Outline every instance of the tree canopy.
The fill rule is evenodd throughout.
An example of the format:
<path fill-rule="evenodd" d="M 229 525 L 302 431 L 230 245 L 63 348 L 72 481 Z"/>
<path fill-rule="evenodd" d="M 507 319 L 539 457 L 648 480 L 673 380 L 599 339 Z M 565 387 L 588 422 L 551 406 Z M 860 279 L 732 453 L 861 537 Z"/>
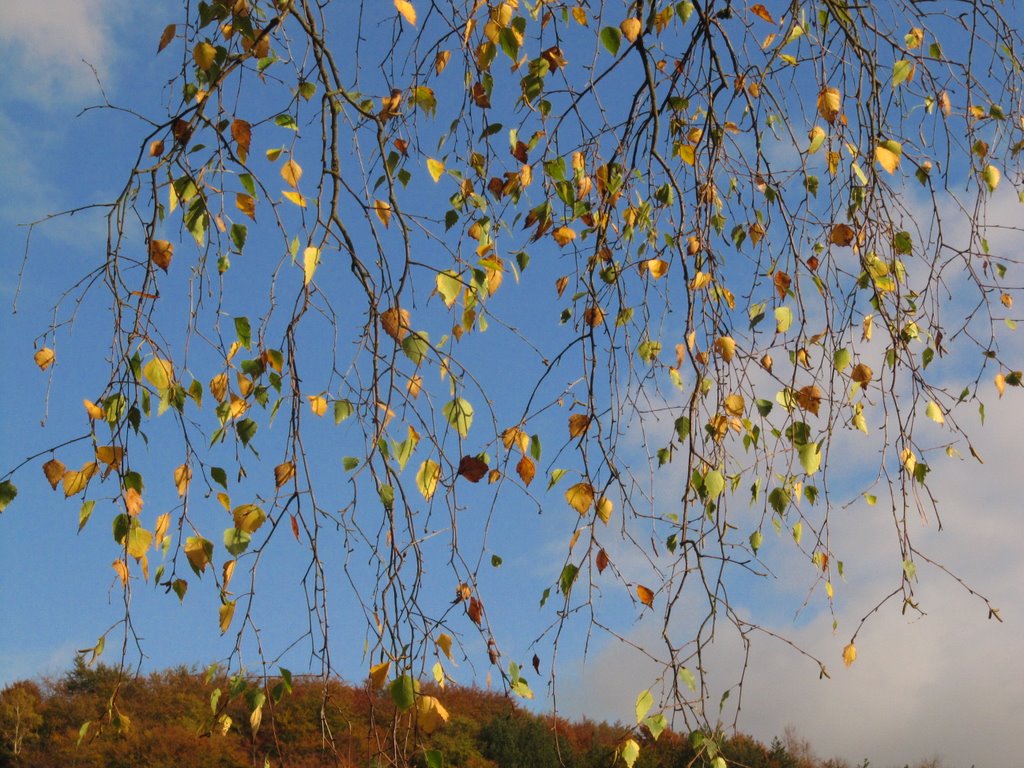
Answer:
<path fill-rule="evenodd" d="M 70 377 L 80 388 L 81 430 L 2 476 L 0 508 L 16 509 L 17 484 L 44 482 L 80 505 L 79 526 L 106 524 L 124 613 L 90 652 L 94 659 L 115 636 L 128 663 L 141 635 L 132 619 L 133 593 L 149 585 L 184 603 L 214 594 L 209 631 L 235 637 L 232 665 L 274 673 L 275 660 L 298 642 L 326 679 L 341 648 L 363 652 L 363 674 L 426 734 L 449 718 L 440 689 L 461 664 L 524 698 L 555 682 L 560 648 L 583 653 L 596 636 L 625 642 L 639 620 L 657 624 L 660 644 L 639 649 L 662 671 L 633 690 L 637 724 L 617 749 L 629 766 L 671 720 L 683 731 L 714 725 L 748 672 L 746 664 L 712 686 L 704 659 L 715 640 L 777 637 L 736 594 L 782 568 L 801 570 L 813 600 L 832 608 L 859 553 L 831 533 L 833 516 L 864 504 L 891 518 L 895 548 L 891 588 L 862 620 L 832 625 L 843 638 L 833 661 L 804 653 L 817 674 L 856 660 L 859 627 L 883 606 L 920 611 L 914 588 L 926 572 L 957 573 L 915 543 L 920 522 L 942 525 L 930 480 L 982 460 L 967 431 L 986 402 L 1021 384 L 1020 362 L 1007 354 L 1020 256 L 992 238 L 1021 229 L 988 208 L 1024 195 L 1021 6 L 1012 2 L 851 4 L 840 0 L 760 4 L 741 0 L 312 2 L 308 0 L 184 2 L 153 47 L 165 77 L 153 82 L 162 110 L 107 103 L 133 120 L 139 143 L 123 156 L 124 184 L 104 211 L 108 246 L 85 274 L 70 276 L 34 352 L 42 377 Z M 526 604 L 542 607 L 534 643 L 512 647 L 502 638 Z M 71 339 L 75 324 L 110 317 L 105 338 Z M 279 647 L 267 647 L 259 633 L 273 621 L 295 629 Z M 397 737 L 380 751 L 404 765 L 415 746 Z M 982 614 L 999 620 L 998 608 L 974 589 Z M 702 754 L 722 761 L 711 736 Z M 79 362 L 104 359 L 102 376 Z"/>

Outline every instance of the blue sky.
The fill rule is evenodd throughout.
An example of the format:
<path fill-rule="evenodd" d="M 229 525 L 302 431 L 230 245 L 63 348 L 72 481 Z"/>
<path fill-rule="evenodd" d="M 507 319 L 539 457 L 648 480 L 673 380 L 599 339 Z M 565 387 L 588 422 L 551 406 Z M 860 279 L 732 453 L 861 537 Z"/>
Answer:
<path fill-rule="evenodd" d="M 794 638 L 828 663 L 833 679 L 819 682 L 816 667 L 767 637 L 757 640 L 739 727 L 767 740 L 792 724 L 825 756 L 834 754 L 887 766 L 941 753 L 950 765 L 996 765 L 1011 753 L 1024 700 L 1024 666 L 1017 647 L 1024 634 L 1024 571 L 1018 551 L 1024 532 L 1020 510 L 1019 431 L 1024 409 L 1012 389 L 1003 400 L 989 399 L 986 425 L 972 432 L 985 465 L 951 462 L 933 477 L 945 529 L 938 535 L 932 519 L 918 533 L 938 560 L 951 566 L 1003 610 L 1004 624 L 986 621 L 982 606 L 941 573 L 929 571 L 919 590 L 928 616 L 914 619 L 888 605 L 857 638 L 861 654 L 853 668 L 843 670 L 838 656 L 854 623 L 893 585 L 892 523 L 883 510 L 854 502 L 835 523 L 847 550 L 858 554 L 838 602 L 839 635 L 817 597 L 796 617 L 808 585 L 803 563 L 780 569 L 772 581 L 744 585 L 736 600 L 758 614 L 766 627 Z M 4 470 L 85 428 L 78 402 L 103 383 L 99 378 L 109 324 L 101 292 L 91 292 L 80 309 L 80 319 L 61 339 L 52 387 L 31 361 L 37 335 L 45 330 L 59 294 L 100 263 L 107 236 L 102 218 L 88 211 L 36 228 L 20 282 L 28 223 L 52 212 L 113 197 L 144 129 L 128 115 L 86 108 L 103 103 L 97 79 L 112 103 L 156 110 L 165 96 L 150 84 L 165 82 L 168 72 L 152 51 L 176 4 L 56 0 L 44 8 L 21 4 L 9 10 L 0 37 L 11 56 L 0 98 L 0 223 L 5 264 L 0 290 L 4 313 L 0 341 L 7 368 L 0 382 L 0 401 L 7 404 L 0 458 Z M 50 492 L 38 468 L 45 455 L 15 476 L 20 495 L 0 519 L 0 683 L 36 674 L 56 674 L 120 617 L 121 592 L 113 575 L 109 520 L 98 515 L 77 534 L 78 503 Z M 569 526 L 557 505 L 524 503 L 498 509 L 487 550 L 504 558 L 500 569 L 481 569 L 491 598 L 523 606 L 519 614 L 496 614 L 497 631 L 518 660 L 528 662 L 529 644 L 551 619 L 538 606 L 540 590 L 552 584 L 565 560 Z M 148 585 L 135 588 L 133 612 L 147 656 L 143 669 L 220 660 L 232 652 L 233 638 L 215 633 L 216 594 L 195 582 L 184 605 Z M 648 684 L 650 668 L 624 645 L 596 637 L 584 665 L 579 664 L 583 623 L 576 621 L 560 650 L 559 710 L 568 715 L 630 720 L 632 697 Z M 307 616 L 299 587 L 302 551 L 272 551 L 261 568 L 259 621 L 272 656 L 285 648 Z M 361 613 L 335 589 L 336 666 L 350 680 L 363 676 Z M 479 536 L 487 520 L 485 493 L 469 492 L 462 525 L 466 535 Z M 657 646 L 657 617 L 636 613 L 626 638 L 643 646 Z M 738 647 L 718 644 L 711 676 L 726 682 L 739 662 Z M 347 428 L 309 421 L 311 442 L 319 447 L 344 443 Z M 497 357 L 486 386 L 498 397 L 518 386 Z M 992 200 L 991 221 L 1014 221 L 1020 206 L 1009 194 Z M 525 279 L 549 287 L 559 265 L 536 258 Z M 458 681 L 483 683 L 487 670 L 467 665 L 452 671 Z M 308 646 L 292 649 L 280 663 L 299 670 L 309 656 Z M 441 569 L 426 578 L 448 600 L 449 575 Z M 149 450 L 150 465 L 174 466 L 156 442 Z M 247 311 L 244 292 L 228 295 L 227 312 Z M 846 443 L 841 458 L 855 468 L 867 458 Z M 166 487 L 146 500 L 150 507 L 175 503 Z M 992 248 L 1013 248 L 1010 235 L 993 235 Z M 524 356 L 515 360 L 524 378 L 537 361 Z M 488 336 L 467 340 L 487 355 Z M 626 617 L 632 606 L 612 604 L 613 616 Z M 622 564 L 642 580 L 642 564 L 626 562 Z M 551 336 L 543 346 L 558 349 L 559 339 Z M 767 550 L 787 544 L 769 540 Z M 639 436 L 627 436 L 638 451 Z M 443 547 L 443 537 L 425 546 Z M 17 314 L 9 314 L 17 292 Z"/>

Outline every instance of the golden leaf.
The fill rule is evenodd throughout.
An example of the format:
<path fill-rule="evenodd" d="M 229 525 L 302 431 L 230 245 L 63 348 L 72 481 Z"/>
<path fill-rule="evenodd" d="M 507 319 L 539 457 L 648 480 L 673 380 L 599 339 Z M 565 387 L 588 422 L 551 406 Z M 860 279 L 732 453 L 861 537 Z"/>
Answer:
<path fill-rule="evenodd" d="M 294 159 L 291 158 L 281 167 L 280 174 L 283 180 L 293 189 L 297 189 L 298 185 L 303 173 L 301 167 Z"/>
<path fill-rule="evenodd" d="M 260 507 L 254 504 L 242 504 L 232 510 L 232 517 L 235 528 L 250 534 L 258 530 L 266 520 L 266 514 Z"/>
<path fill-rule="evenodd" d="M 589 483 L 581 482 L 570 487 L 564 494 L 566 500 L 572 508 L 576 510 L 581 516 L 587 512 L 594 502 L 594 489 Z"/>
<path fill-rule="evenodd" d="M 140 493 L 134 488 L 128 488 L 123 494 L 123 499 L 127 513 L 133 517 L 137 517 L 141 511 L 144 503 Z"/>
<path fill-rule="evenodd" d="M 212 550 L 212 544 L 208 541 L 197 535 L 196 537 L 187 537 L 184 547 L 184 551 L 191 566 L 197 571 L 202 573 L 207 565 L 211 562 L 210 553 Z"/>
<path fill-rule="evenodd" d="M 441 633 L 436 640 L 436 644 L 450 660 L 452 657 L 451 651 L 452 649 L 452 637 L 444 633 Z"/>
<path fill-rule="evenodd" d="M 834 226 L 830 233 L 829 239 L 832 244 L 842 247 L 850 246 L 854 242 L 855 236 L 854 230 L 848 225 L 840 223 Z"/>
<path fill-rule="evenodd" d="M 669 264 L 667 261 L 660 259 L 649 259 L 644 262 L 644 266 L 654 279 L 659 279 L 667 274 L 669 268 Z"/>
<path fill-rule="evenodd" d="M 434 67 L 436 75 L 440 75 L 447 65 L 451 55 L 450 51 L 442 50 L 437 53 L 435 57 Z"/>
<path fill-rule="evenodd" d="M 586 432 L 591 421 L 590 416 L 583 414 L 572 414 L 569 418 L 568 426 L 571 439 L 579 436 Z"/>
<path fill-rule="evenodd" d="M 987 165 L 982 171 L 981 175 L 982 179 L 990 192 L 994 192 L 1000 183 L 1001 177 L 1001 172 L 995 165 Z"/>
<path fill-rule="evenodd" d="M 612 501 L 606 497 L 602 496 L 597 502 L 595 506 L 595 510 L 598 518 L 605 524 L 607 524 L 614 509 L 614 505 Z"/>
<path fill-rule="evenodd" d="M 394 0 L 395 7 L 399 14 L 411 25 L 416 26 L 416 11 L 412 4 L 409 0 Z"/>
<path fill-rule="evenodd" d="M 1003 396 L 1005 389 L 1006 383 L 1006 379 L 1005 375 L 1001 373 L 997 373 L 994 378 L 994 383 L 997 390 L 1000 398 Z"/>
<path fill-rule="evenodd" d="M 228 601 L 221 605 L 218 612 L 219 626 L 221 634 L 225 633 L 231 624 L 235 611 L 236 601 Z"/>
<path fill-rule="evenodd" d="M 427 167 L 429 174 L 434 182 L 437 183 L 445 171 L 445 164 L 442 162 L 433 158 L 427 158 Z"/>
<path fill-rule="evenodd" d="M 312 413 L 320 418 L 325 414 L 327 407 L 327 400 L 323 397 L 319 395 L 312 395 L 307 396 Z"/>
<path fill-rule="evenodd" d="M 449 714 L 436 697 L 425 695 L 419 697 L 417 702 L 418 718 L 418 724 L 420 729 L 426 734 L 430 734 L 449 719 Z"/>
<path fill-rule="evenodd" d="M 164 513 L 159 515 L 156 521 L 154 536 L 154 548 L 159 548 L 167 534 L 170 522 L 170 513 Z"/>
<path fill-rule="evenodd" d="M 413 375 L 407 382 L 406 388 L 410 396 L 414 399 L 417 399 L 422 389 L 422 385 L 423 381 L 421 376 L 417 375 Z"/>
<path fill-rule="evenodd" d="M 889 174 L 894 174 L 900 163 L 902 152 L 902 145 L 898 142 L 889 140 L 881 143 L 875 148 L 875 159 Z"/>
<path fill-rule="evenodd" d="M 371 690 L 378 690 L 382 688 L 386 682 L 390 667 L 391 661 L 387 661 L 371 666 L 369 672 Z"/>
<path fill-rule="evenodd" d="M 281 193 L 288 200 L 299 207 L 303 208 L 307 207 L 307 201 L 302 195 L 295 191 L 286 190 Z"/>
<path fill-rule="evenodd" d="M 193 58 L 198 68 L 204 71 L 208 71 L 214 63 L 217 52 L 214 46 L 206 42 L 201 42 L 193 49 Z"/>
<path fill-rule="evenodd" d="M 516 466 L 516 470 L 525 485 L 529 486 L 534 478 L 536 470 L 534 462 L 528 457 L 524 455 L 519 461 Z"/>
<path fill-rule="evenodd" d="M 106 464 L 108 468 L 115 470 L 119 468 L 123 457 L 123 448 L 119 446 L 100 446 L 95 449 L 95 456 L 98 462 Z"/>
<path fill-rule="evenodd" d="M 639 599 L 643 604 L 649 607 L 653 607 L 653 603 L 654 595 L 653 591 L 645 586 L 637 584 L 636 588 L 636 592 Z"/>
<path fill-rule="evenodd" d="M 168 24 L 164 29 L 161 35 L 158 45 L 158 53 L 159 53 L 168 46 L 175 36 L 176 30 L 176 24 Z"/>
<path fill-rule="evenodd" d="M 584 322 L 591 327 L 595 327 L 603 323 L 605 315 L 604 311 L 598 305 L 590 305 L 585 308 L 583 316 Z"/>
<path fill-rule="evenodd" d="M 319 254 L 319 249 L 313 246 L 309 246 L 304 249 L 303 254 L 303 261 L 302 265 L 304 276 L 304 285 L 308 285 L 312 279 L 320 263 Z"/>
<path fill-rule="evenodd" d="M 389 226 L 390 221 L 392 214 L 392 210 L 390 204 L 381 200 L 375 200 L 373 207 L 376 215 L 386 228 Z"/>
<path fill-rule="evenodd" d="M 249 408 L 249 404 L 242 398 L 232 395 L 230 399 L 230 406 L 228 410 L 229 418 L 236 419 L 243 415 Z"/>
<path fill-rule="evenodd" d="M 873 375 L 872 369 L 864 363 L 859 363 L 851 370 L 851 379 L 856 383 L 860 385 L 863 390 L 866 390 L 868 385 L 872 379 Z"/>
<path fill-rule="evenodd" d="M 112 566 L 116 573 L 123 587 L 126 586 L 129 578 L 129 574 L 127 565 L 123 560 L 119 559 L 113 562 Z"/>
<path fill-rule="evenodd" d="M 46 462 L 43 466 L 44 474 L 52 489 L 56 489 L 57 485 L 66 472 L 66 467 L 59 459 L 54 458 Z"/>
<path fill-rule="evenodd" d="M 228 383 L 228 378 L 226 373 L 222 373 L 212 378 L 209 384 L 209 388 L 211 393 L 218 402 L 222 402 L 226 398 Z"/>
<path fill-rule="evenodd" d="M 811 413 L 817 417 L 823 397 L 822 391 L 815 385 L 811 385 L 802 388 L 796 392 L 796 399 L 799 407 Z"/>
<path fill-rule="evenodd" d="M 94 462 L 88 462 L 78 471 L 69 471 L 64 474 L 62 478 L 62 484 L 66 498 L 84 491 L 92 477 L 97 470 L 97 464 Z"/>
<path fill-rule="evenodd" d="M 851 642 L 843 649 L 842 656 L 843 663 L 847 667 L 851 666 L 857 658 L 857 651 L 855 645 Z"/>
<path fill-rule="evenodd" d="M 170 265 L 173 255 L 173 244 L 165 240 L 151 240 L 149 244 L 149 257 L 152 262 L 166 273 Z"/>
<path fill-rule="evenodd" d="M 553 231 L 552 235 L 555 240 L 560 246 L 564 246 L 575 240 L 577 236 L 576 232 L 569 227 L 563 225 Z"/>
<path fill-rule="evenodd" d="M 104 413 L 102 409 L 91 401 L 87 399 L 83 399 L 83 405 L 89 418 L 94 420 L 97 419 L 101 419 L 104 417 Z"/>
<path fill-rule="evenodd" d="M 237 565 L 237 560 L 232 559 L 225 562 L 222 567 L 222 590 L 226 592 L 233 576 L 234 571 Z"/>
<path fill-rule="evenodd" d="M 714 348 L 716 353 L 727 363 L 732 361 L 735 355 L 736 345 L 734 339 L 728 336 L 723 336 L 714 341 Z"/>
<path fill-rule="evenodd" d="M 737 417 L 742 416 L 745 410 L 745 401 L 742 395 L 733 393 L 726 397 L 723 404 L 726 412 L 733 416 Z"/>
<path fill-rule="evenodd" d="M 275 487 L 280 488 L 295 476 L 296 469 L 294 462 L 284 462 L 274 467 Z"/>
<path fill-rule="evenodd" d="M 51 348 L 45 347 L 36 352 L 34 355 L 34 360 L 38 367 L 43 371 L 47 370 L 53 363 L 55 359 L 55 353 Z"/>
<path fill-rule="evenodd" d="M 826 87 L 819 93 L 817 101 L 817 107 L 819 115 L 830 124 L 833 124 L 835 120 L 838 116 L 841 108 L 841 94 L 837 88 Z"/>
<path fill-rule="evenodd" d="M 254 220 L 255 218 L 255 199 L 250 195 L 242 193 L 236 193 L 235 200 L 236 207 L 245 215 Z"/>
<path fill-rule="evenodd" d="M 149 146 L 148 153 L 150 157 L 160 157 L 164 152 L 165 146 L 163 140 L 156 140 L 151 142 Z"/>
<path fill-rule="evenodd" d="M 639 18 L 633 17 L 624 20 L 620 23 L 619 27 L 622 34 L 630 43 L 634 42 L 639 36 L 642 30 L 642 23 Z"/>
<path fill-rule="evenodd" d="M 768 23 L 775 24 L 776 22 L 763 4 L 758 3 L 752 6 L 750 10 L 752 13 Z"/>

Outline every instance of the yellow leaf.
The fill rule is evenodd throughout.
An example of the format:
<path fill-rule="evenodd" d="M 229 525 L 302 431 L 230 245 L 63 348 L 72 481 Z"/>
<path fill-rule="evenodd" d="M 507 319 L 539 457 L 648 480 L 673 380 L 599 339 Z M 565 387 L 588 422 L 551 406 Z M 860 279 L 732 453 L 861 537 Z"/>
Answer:
<path fill-rule="evenodd" d="M 431 158 L 427 158 L 427 168 L 430 175 L 434 182 L 437 183 L 442 175 L 445 171 L 445 164 L 438 160 Z"/>
<path fill-rule="evenodd" d="M 857 657 L 857 651 L 855 646 L 852 642 L 844 648 L 842 655 L 842 659 L 845 666 L 848 667 L 853 664 Z"/>
<path fill-rule="evenodd" d="M 436 640 L 436 644 L 450 660 L 452 657 L 451 651 L 452 649 L 452 638 L 448 635 L 444 633 L 441 633 Z"/>
<path fill-rule="evenodd" d="M 52 365 L 55 359 L 55 352 L 49 347 L 38 350 L 34 355 L 34 360 L 38 367 L 43 371 Z"/>
<path fill-rule="evenodd" d="M 848 247 L 855 241 L 855 232 L 849 225 L 841 223 L 834 226 L 831 231 L 829 239 L 832 244 L 842 247 Z"/>
<path fill-rule="evenodd" d="M 981 173 L 982 179 L 990 192 L 994 192 L 1000 183 L 1001 177 L 1001 172 L 995 165 L 987 165 Z"/>
<path fill-rule="evenodd" d="M 676 153 L 683 162 L 691 166 L 695 165 L 695 147 L 687 144 L 681 144 L 676 148 Z"/>
<path fill-rule="evenodd" d="M 226 398 L 228 383 L 228 378 L 226 373 L 222 373 L 212 378 L 209 384 L 209 388 L 212 395 L 218 402 L 222 402 Z"/>
<path fill-rule="evenodd" d="M 649 607 L 653 607 L 654 592 L 647 587 L 639 584 L 636 587 L 637 596 L 643 604 Z"/>
<path fill-rule="evenodd" d="M 727 396 L 724 401 L 724 407 L 727 413 L 733 416 L 739 417 L 742 416 L 745 410 L 745 401 L 742 395 L 733 393 Z"/>
<path fill-rule="evenodd" d="M 128 569 L 126 564 L 123 560 L 120 559 L 113 561 L 112 566 L 117 574 L 122 586 L 126 586 L 128 581 L 129 575 Z"/>
<path fill-rule="evenodd" d="M 571 439 L 579 436 L 585 433 L 589 426 L 591 419 L 588 415 L 582 414 L 574 414 L 569 417 L 568 427 Z"/>
<path fill-rule="evenodd" d="M 411 25 L 415 26 L 416 22 L 416 11 L 412 4 L 409 0 L 394 0 L 395 7 L 399 14 Z"/>
<path fill-rule="evenodd" d="M 293 189 L 297 189 L 300 180 L 303 172 L 301 167 L 294 159 L 290 158 L 281 168 L 280 173 L 283 180 Z"/>
<path fill-rule="evenodd" d="M 166 273 L 168 271 L 173 255 L 173 244 L 165 240 L 151 240 L 149 244 L 149 257 L 152 262 Z"/>
<path fill-rule="evenodd" d="M 87 399 L 83 399 L 83 405 L 89 418 L 93 420 L 104 418 L 104 413 L 102 409 L 91 401 Z"/>
<path fill-rule="evenodd" d="M 418 726 L 428 735 L 449 719 L 449 714 L 436 697 L 425 695 L 419 697 L 417 705 L 418 713 Z"/>
<path fill-rule="evenodd" d="M 174 380 L 174 373 L 173 364 L 168 360 L 154 357 L 142 368 L 142 376 L 147 381 L 156 389 L 161 393 L 169 389 Z"/>
<path fill-rule="evenodd" d="M 416 476 L 416 483 L 419 490 L 427 501 L 434 495 L 440 478 L 441 468 L 437 462 L 427 459 L 422 462 Z"/>
<path fill-rule="evenodd" d="M 391 219 L 392 211 L 390 204 L 381 200 L 375 200 L 373 207 L 376 215 L 386 228 L 388 227 Z"/>
<path fill-rule="evenodd" d="M 994 383 L 997 389 L 1000 399 L 1003 395 L 1005 390 L 1006 382 L 1006 378 L 1004 374 L 998 373 L 994 378 Z"/>
<path fill-rule="evenodd" d="M 219 625 L 221 634 L 225 633 L 231 624 L 235 611 L 236 601 L 226 601 L 219 609 Z"/>
<path fill-rule="evenodd" d="M 423 382 L 422 377 L 418 375 L 411 376 L 407 383 L 406 388 L 410 396 L 415 400 L 421 392 Z"/>
<path fill-rule="evenodd" d="M 250 534 L 255 532 L 262 526 L 266 519 L 266 514 L 260 507 L 254 504 L 244 504 L 236 507 L 232 512 L 233 523 L 236 528 Z"/>
<path fill-rule="evenodd" d="M 54 458 L 46 462 L 43 466 L 44 475 L 51 486 L 54 491 L 66 472 L 66 467 L 59 459 Z"/>
<path fill-rule="evenodd" d="M 202 42 L 195 46 L 193 53 L 194 60 L 198 68 L 204 71 L 208 71 L 212 66 L 215 60 L 217 51 L 214 46 L 206 42 Z"/>
<path fill-rule="evenodd" d="M 568 226 L 561 226 L 555 230 L 552 234 L 553 237 L 560 246 L 564 246 L 575 240 L 577 236 L 576 232 Z"/>
<path fill-rule="evenodd" d="M 867 314 L 862 321 L 862 340 L 870 341 L 872 337 L 873 323 L 873 314 Z"/>
<path fill-rule="evenodd" d="M 275 485 L 278 489 L 294 477 L 296 470 L 294 462 L 283 462 L 274 468 Z"/>
<path fill-rule="evenodd" d="M 282 193 L 285 198 L 296 205 L 303 208 L 307 207 L 307 201 L 302 195 L 295 191 L 285 190 Z"/>
<path fill-rule="evenodd" d="M 807 150 L 809 154 L 813 154 L 817 152 L 823 144 L 827 134 L 824 129 L 817 125 L 815 125 L 811 130 L 808 135 L 810 142 Z"/>
<path fill-rule="evenodd" d="M 327 401 L 324 397 L 317 395 L 310 395 L 312 396 L 307 396 L 309 401 L 311 411 L 316 416 L 321 417 L 325 414 L 327 407 Z"/>
<path fill-rule="evenodd" d="M 95 454 L 97 461 L 107 465 L 109 469 L 115 470 L 119 468 L 123 457 L 123 448 L 119 446 L 100 446 L 95 449 Z"/>
<path fill-rule="evenodd" d="M 167 534 L 170 522 L 170 513 L 164 513 L 157 517 L 155 528 L 154 537 L 154 548 L 159 548 Z"/>
<path fill-rule="evenodd" d="M 606 497 L 602 496 L 595 505 L 596 514 L 603 524 L 607 524 L 614 509 L 614 505 L 612 501 Z"/>
<path fill-rule="evenodd" d="M 649 259 L 644 262 L 644 265 L 654 279 L 658 279 L 667 274 L 669 268 L 669 264 L 667 261 L 660 259 Z"/>
<path fill-rule="evenodd" d="M 944 424 L 944 416 L 942 411 L 938 404 L 931 400 L 926 407 L 926 415 L 932 420 L 939 424 Z"/>
<path fill-rule="evenodd" d="M 819 115 L 830 124 L 833 124 L 840 112 L 842 96 L 837 88 L 826 87 L 819 93 L 817 101 L 817 107 Z"/>
<path fill-rule="evenodd" d="M 236 419 L 243 415 L 249 408 L 249 404 L 242 398 L 232 395 L 230 399 L 230 406 L 228 410 L 229 418 Z"/>
<path fill-rule="evenodd" d="M 435 74 L 440 75 L 447 65 L 451 55 L 451 52 L 447 50 L 443 50 L 436 53 L 434 64 Z"/>
<path fill-rule="evenodd" d="M 236 193 L 235 200 L 236 207 L 245 215 L 251 219 L 255 220 L 255 199 L 250 195 L 242 193 Z"/>
<path fill-rule="evenodd" d="M 589 483 L 581 482 L 570 487 L 565 493 L 565 498 L 569 505 L 581 515 L 585 514 L 594 502 L 594 489 Z"/>
<path fill-rule="evenodd" d="M 700 290 L 711 284 L 712 280 L 711 274 L 698 270 L 689 283 L 689 288 L 694 291 Z"/>
<path fill-rule="evenodd" d="M 232 507 L 231 506 L 230 498 L 228 494 L 224 492 L 217 492 L 217 498 L 222 507 L 227 511 L 230 512 Z"/>
<path fill-rule="evenodd" d="M 316 271 L 319 264 L 319 249 L 313 246 L 310 246 L 304 249 L 303 258 L 304 285 L 308 285 L 312 279 Z"/>
<path fill-rule="evenodd" d="M 386 682 L 390 668 L 391 661 L 386 661 L 370 667 L 370 684 L 372 690 L 378 690 L 382 688 Z"/>
<path fill-rule="evenodd" d="M 231 581 L 235 569 L 237 565 L 237 560 L 233 559 L 232 560 L 226 561 L 222 567 L 222 590 L 226 591 Z"/>
<path fill-rule="evenodd" d="M 190 564 L 197 572 L 202 573 L 211 561 L 212 543 L 198 536 L 187 538 L 184 547 L 184 551 Z"/>
<path fill-rule="evenodd" d="M 890 140 L 880 143 L 875 149 L 875 159 L 889 174 L 894 174 L 900 163 L 902 151 L 901 143 Z"/>
<path fill-rule="evenodd" d="M 717 339 L 714 343 L 715 352 L 727 363 L 732 361 L 735 355 L 736 345 L 734 340 L 728 336 L 724 336 Z"/>
<path fill-rule="evenodd" d="M 94 461 L 83 465 L 79 471 L 69 471 L 64 474 L 62 478 L 62 485 L 66 498 L 80 493 L 88 486 L 90 480 L 97 470 L 97 465 Z"/>
<path fill-rule="evenodd" d="M 917 464 L 917 460 L 916 456 L 910 448 L 904 448 L 900 454 L 900 459 L 903 466 L 908 473 L 913 474 Z"/>

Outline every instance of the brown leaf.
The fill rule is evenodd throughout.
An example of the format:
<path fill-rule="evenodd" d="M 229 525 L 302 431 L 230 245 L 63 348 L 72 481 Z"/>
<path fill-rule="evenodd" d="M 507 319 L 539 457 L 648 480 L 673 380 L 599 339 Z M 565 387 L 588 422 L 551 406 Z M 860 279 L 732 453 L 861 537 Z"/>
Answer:
<path fill-rule="evenodd" d="M 599 572 L 602 573 L 606 569 L 610 562 L 606 551 L 602 548 L 597 553 L 595 562 Z"/>
<path fill-rule="evenodd" d="M 251 124 L 245 120 L 235 119 L 231 125 L 231 134 L 236 143 L 239 158 L 244 164 L 249 153 L 251 142 Z"/>
<path fill-rule="evenodd" d="M 649 607 L 653 607 L 654 592 L 644 585 L 636 585 L 636 592 L 638 597 L 643 604 Z"/>
<path fill-rule="evenodd" d="M 859 363 L 851 370 L 851 379 L 856 383 L 860 385 L 862 389 L 866 390 L 873 376 L 873 372 L 870 367 L 863 363 Z"/>
<path fill-rule="evenodd" d="M 796 396 L 797 402 L 800 407 L 816 416 L 818 415 L 823 396 L 822 391 L 815 385 L 812 385 L 804 387 L 797 391 Z"/>
<path fill-rule="evenodd" d="M 490 108 L 491 104 L 489 96 L 486 90 L 482 84 L 478 82 L 472 86 L 471 92 L 471 96 L 476 106 L 483 108 Z"/>
<path fill-rule="evenodd" d="M 790 288 L 791 282 L 791 278 L 787 273 L 780 271 L 776 271 L 773 276 L 773 280 L 775 287 L 780 299 L 785 299 Z"/>
<path fill-rule="evenodd" d="M 516 470 L 525 485 L 529 486 L 534 478 L 536 471 L 534 462 L 529 457 L 524 455 L 517 464 Z"/>
<path fill-rule="evenodd" d="M 523 141 L 517 141 L 511 152 L 513 156 L 522 163 L 528 163 L 528 147 Z"/>
<path fill-rule="evenodd" d="M 540 674 L 540 660 L 537 654 L 534 654 L 532 658 L 532 665 L 538 675 Z"/>
<path fill-rule="evenodd" d="M 170 265 L 173 255 L 174 245 L 168 241 L 164 240 L 150 240 L 149 247 L 149 257 L 152 262 L 166 273 Z"/>
<path fill-rule="evenodd" d="M 181 118 L 176 118 L 172 125 L 172 134 L 176 142 L 182 145 L 186 145 L 192 136 L 193 131 L 193 127 L 188 121 Z"/>
<path fill-rule="evenodd" d="M 569 280 L 569 276 L 560 276 L 556 281 L 556 288 L 557 296 L 560 298 L 564 292 L 568 284 Z"/>
<path fill-rule="evenodd" d="M 561 49 L 557 45 L 542 51 L 541 55 L 548 63 L 551 69 L 556 71 L 566 66 L 567 62 Z"/>
<path fill-rule="evenodd" d="M 481 602 L 475 597 L 471 597 L 467 611 L 469 618 L 478 625 L 481 625 L 483 607 Z"/>
<path fill-rule="evenodd" d="M 580 436 L 586 432 L 591 421 L 590 415 L 582 414 L 572 414 L 569 418 L 568 426 L 570 439 Z"/>
<path fill-rule="evenodd" d="M 60 461 L 55 458 L 46 462 L 43 466 L 43 470 L 47 480 L 50 484 L 51 488 L 55 490 L 58 484 L 66 471 L 66 466 Z"/>
<path fill-rule="evenodd" d="M 296 541 L 300 541 L 300 535 L 298 521 L 296 515 L 292 514 L 290 516 L 290 521 L 291 529 Z"/>
<path fill-rule="evenodd" d="M 296 469 L 294 462 L 283 462 L 275 467 L 274 471 L 275 483 L 276 487 L 280 488 L 295 476 Z"/>
<path fill-rule="evenodd" d="M 164 152 L 165 146 L 163 140 L 156 140 L 150 143 L 148 152 L 150 157 L 160 157 Z"/>
<path fill-rule="evenodd" d="M 410 316 L 408 310 L 393 307 L 384 311 L 380 316 L 381 326 L 388 335 L 397 342 L 401 342 L 410 330 Z"/>
<path fill-rule="evenodd" d="M 832 244 L 842 247 L 848 247 L 855 241 L 855 232 L 850 226 L 840 223 L 833 227 L 830 234 L 829 239 Z"/>
<path fill-rule="evenodd" d="M 461 458 L 457 473 L 471 482 L 475 483 L 479 482 L 488 471 L 488 466 L 484 461 L 477 457 L 467 455 Z"/>
<path fill-rule="evenodd" d="M 158 53 L 165 49 L 175 37 L 176 29 L 176 24 L 168 24 L 164 29 L 161 35 L 158 46 Z"/>

